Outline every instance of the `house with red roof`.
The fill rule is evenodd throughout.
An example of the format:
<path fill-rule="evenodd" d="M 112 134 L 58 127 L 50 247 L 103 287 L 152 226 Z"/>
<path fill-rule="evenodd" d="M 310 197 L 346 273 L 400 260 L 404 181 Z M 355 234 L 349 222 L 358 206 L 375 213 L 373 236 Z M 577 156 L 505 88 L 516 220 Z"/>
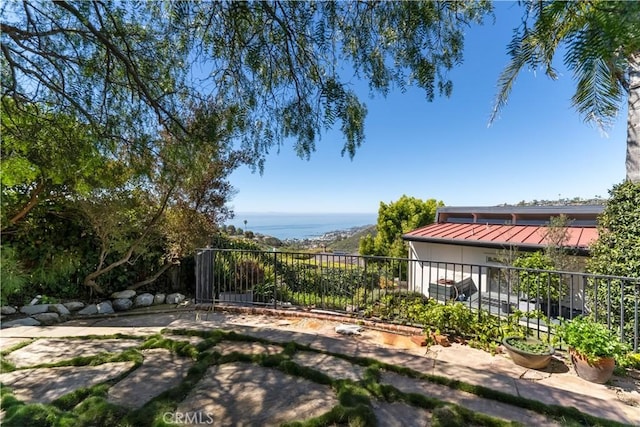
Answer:
<path fill-rule="evenodd" d="M 409 258 L 416 261 L 409 264 L 408 279 L 408 289 L 429 295 L 453 284 L 451 292 L 468 296 L 479 291 L 502 300 L 510 292 L 499 279 L 500 268 L 505 268 L 505 255 L 543 250 L 549 244 L 548 234 L 551 218 L 563 215 L 567 217 L 566 237 L 563 246 L 573 255 L 584 260 L 589 254 L 589 245 L 598 238 L 597 219 L 604 209 L 604 205 L 563 205 L 559 206 L 507 206 L 485 207 L 442 207 L 437 210 L 435 223 L 411 231 L 402 236 L 409 246 Z M 446 297 L 457 297 L 445 289 Z"/>

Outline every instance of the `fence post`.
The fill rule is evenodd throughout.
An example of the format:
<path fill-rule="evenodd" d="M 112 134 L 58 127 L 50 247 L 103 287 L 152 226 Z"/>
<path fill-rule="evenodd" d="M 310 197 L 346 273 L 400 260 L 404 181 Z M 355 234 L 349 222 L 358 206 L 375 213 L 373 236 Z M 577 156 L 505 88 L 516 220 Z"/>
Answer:
<path fill-rule="evenodd" d="M 202 251 L 196 251 L 195 256 L 195 266 L 196 288 L 196 302 L 197 304 L 202 302 L 202 289 L 201 291 L 202 283 L 202 264 L 201 266 L 202 261 L 201 256 L 202 258 Z"/>
<path fill-rule="evenodd" d="M 277 309 L 277 289 L 278 285 L 277 272 L 277 251 L 275 251 L 274 254 L 274 263 L 273 267 L 274 275 L 273 299 L 274 309 Z"/>

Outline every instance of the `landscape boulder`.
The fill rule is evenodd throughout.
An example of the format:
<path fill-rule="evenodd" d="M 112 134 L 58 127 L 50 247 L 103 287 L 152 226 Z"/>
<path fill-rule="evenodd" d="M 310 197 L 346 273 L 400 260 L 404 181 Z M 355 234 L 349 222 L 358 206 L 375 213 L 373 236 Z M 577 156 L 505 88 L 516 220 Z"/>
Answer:
<path fill-rule="evenodd" d="M 166 299 L 166 295 L 162 293 L 160 293 L 155 295 L 153 303 L 155 305 L 164 304 Z"/>
<path fill-rule="evenodd" d="M 117 298 L 112 301 L 112 306 L 115 311 L 124 311 L 128 310 L 133 306 L 133 302 L 131 299 L 127 298 Z"/>
<path fill-rule="evenodd" d="M 97 312 L 101 314 L 110 314 L 114 313 L 114 310 L 111 301 L 107 300 L 97 304 Z"/>
<path fill-rule="evenodd" d="M 39 322 L 43 325 L 51 325 L 60 322 L 60 317 L 58 313 L 50 312 L 46 312 L 48 313 L 41 313 L 33 315 L 32 318 L 36 319 Z"/>
<path fill-rule="evenodd" d="M 178 293 L 173 293 L 166 296 L 166 303 L 169 304 L 178 304 L 184 301 L 186 297 L 182 294 Z"/>
<path fill-rule="evenodd" d="M 93 315 L 98 313 L 98 309 L 96 305 L 95 304 L 91 304 L 78 311 L 79 316 L 80 315 Z"/>
<path fill-rule="evenodd" d="M 3 328 L 7 328 L 17 326 L 39 326 L 40 322 L 37 320 L 31 317 L 27 317 L 25 318 L 17 319 L 5 322 L 2 322 L 2 326 Z"/>
<path fill-rule="evenodd" d="M 50 304 L 49 311 L 55 313 L 56 313 L 62 316 L 67 316 L 71 314 L 70 310 L 62 304 Z"/>
<path fill-rule="evenodd" d="M 63 304 L 67 309 L 73 312 L 78 311 L 85 307 L 85 303 L 78 301 L 72 301 L 70 302 L 63 303 Z"/>
<path fill-rule="evenodd" d="M 34 305 L 30 305 L 24 306 L 20 308 L 20 312 L 29 316 L 41 313 L 45 313 L 49 311 L 49 304 L 38 304 Z"/>
<path fill-rule="evenodd" d="M 14 314 L 18 311 L 13 307 L 9 306 L 3 306 L 1 307 L 0 308 L 0 314 L 5 315 L 9 315 Z"/>
<path fill-rule="evenodd" d="M 112 299 L 119 299 L 132 298 L 136 296 L 136 291 L 132 290 L 122 290 L 124 291 L 114 292 L 111 296 Z"/>
<path fill-rule="evenodd" d="M 154 300 L 154 295 L 149 293 L 144 293 L 137 296 L 136 295 L 135 302 L 135 306 L 138 307 L 143 307 L 152 305 Z"/>

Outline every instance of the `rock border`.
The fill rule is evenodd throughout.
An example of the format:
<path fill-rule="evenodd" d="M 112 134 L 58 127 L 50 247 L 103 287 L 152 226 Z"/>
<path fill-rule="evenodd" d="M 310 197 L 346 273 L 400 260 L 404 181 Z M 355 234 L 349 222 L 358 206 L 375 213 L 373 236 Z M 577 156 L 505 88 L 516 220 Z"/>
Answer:
<path fill-rule="evenodd" d="M 21 314 L 25 317 L 0 322 L 0 328 L 7 328 L 17 326 L 46 326 L 56 324 L 67 320 L 71 317 L 79 317 L 97 315 L 107 315 L 127 311 L 134 308 L 147 307 L 154 305 L 169 304 L 183 304 L 186 300 L 186 296 L 180 293 L 172 293 L 167 295 L 163 293 L 152 294 L 148 293 L 137 294 L 133 289 L 113 293 L 108 299 L 95 304 L 88 304 L 78 301 L 73 301 L 62 303 L 39 303 L 41 297 L 34 298 L 30 303 L 19 308 L 8 306 L 0 306 L 0 313 L 3 317 Z"/>

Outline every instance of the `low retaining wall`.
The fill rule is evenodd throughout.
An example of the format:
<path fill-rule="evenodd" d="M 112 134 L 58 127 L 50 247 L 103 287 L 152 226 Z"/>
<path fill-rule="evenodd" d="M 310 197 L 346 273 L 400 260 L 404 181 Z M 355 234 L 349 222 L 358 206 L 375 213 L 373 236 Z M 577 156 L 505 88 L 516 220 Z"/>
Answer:
<path fill-rule="evenodd" d="M 304 317 L 343 323 L 350 323 L 355 324 L 369 328 L 410 336 L 423 334 L 423 328 L 413 326 L 388 323 L 383 322 L 383 321 L 353 317 L 348 315 L 316 310 L 282 309 L 278 309 L 266 307 L 260 307 L 225 304 L 215 304 L 212 309 L 212 304 L 196 304 L 196 310 L 208 311 L 216 311 L 232 313 L 258 315 L 263 315 L 298 318 Z"/>

